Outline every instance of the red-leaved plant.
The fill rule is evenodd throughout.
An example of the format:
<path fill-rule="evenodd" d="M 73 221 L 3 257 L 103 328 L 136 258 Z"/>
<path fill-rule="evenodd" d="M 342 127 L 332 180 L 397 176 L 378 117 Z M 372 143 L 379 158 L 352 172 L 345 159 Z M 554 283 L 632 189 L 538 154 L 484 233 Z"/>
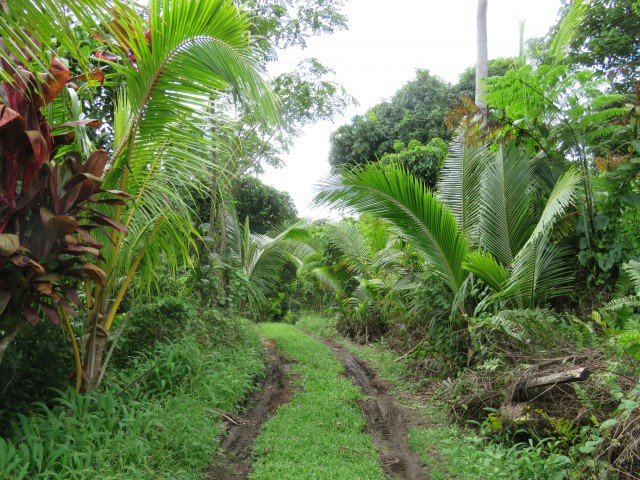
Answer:
<path fill-rule="evenodd" d="M 90 279 L 102 285 L 105 274 L 95 263 L 100 257 L 101 243 L 92 236 L 91 231 L 98 228 L 126 230 L 124 226 L 104 214 L 96 207 L 101 204 L 124 205 L 125 193 L 100 189 L 108 154 L 103 150 L 97 150 L 83 162 L 79 153 L 65 151 L 64 155 L 57 155 L 60 146 L 74 143 L 73 133 L 68 133 L 68 128 L 79 125 L 100 126 L 97 120 L 82 120 L 55 126 L 50 125 L 41 109 L 53 101 L 71 81 L 100 80 L 103 72 L 96 70 L 90 74 L 71 78 L 69 69 L 56 57 L 51 60 L 48 72 L 35 74 L 25 65 L 11 67 L 1 55 L 0 66 L 12 80 L 0 83 L 0 332 L 4 337 L 0 346 L 0 361 L 8 343 L 25 320 L 33 325 L 44 316 L 57 325 L 63 316 L 74 313 L 73 303 L 80 307 L 80 299 L 77 291 L 78 279 Z M 5 49 L 4 55 L 12 57 Z"/>

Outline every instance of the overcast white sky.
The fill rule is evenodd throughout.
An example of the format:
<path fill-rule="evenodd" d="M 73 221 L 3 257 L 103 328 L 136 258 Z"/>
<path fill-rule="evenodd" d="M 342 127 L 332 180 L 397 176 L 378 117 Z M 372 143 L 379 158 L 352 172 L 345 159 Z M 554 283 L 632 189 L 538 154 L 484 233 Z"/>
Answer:
<path fill-rule="evenodd" d="M 279 62 L 269 68 L 272 75 L 293 70 L 299 61 L 313 56 L 337 72 L 335 77 L 360 104 L 332 122 L 323 122 L 307 127 L 303 135 L 297 138 L 290 154 L 286 158 L 286 167 L 277 170 L 269 168 L 261 178 L 265 183 L 287 192 L 293 197 L 300 216 L 316 218 L 331 216 L 325 211 L 310 208 L 309 204 L 315 193 L 314 186 L 329 174 L 329 135 L 338 127 L 382 100 L 390 98 L 403 84 L 413 79 L 417 68 L 425 69 L 449 82 L 456 82 L 460 73 L 467 67 L 474 64 L 476 55 L 475 28 L 477 0 L 348 0 L 344 12 L 348 18 L 349 30 L 311 39 L 305 51 L 291 49 L 281 53 Z M 555 21 L 560 5 L 560 0 L 489 0 L 488 15 L 489 58 L 517 55 L 519 42 L 519 20 L 525 19 L 525 38 L 543 36 Z"/>

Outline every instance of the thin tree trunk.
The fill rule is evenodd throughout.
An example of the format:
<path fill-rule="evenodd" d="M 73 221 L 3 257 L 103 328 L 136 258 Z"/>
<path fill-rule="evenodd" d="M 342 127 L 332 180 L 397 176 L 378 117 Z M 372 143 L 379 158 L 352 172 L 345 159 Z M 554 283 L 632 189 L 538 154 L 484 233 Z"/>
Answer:
<path fill-rule="evenodd" d="M 487 14 L 488 0 L 478 0 L 477 13 L 477 50 L 476 75 L 475 102 L 479 109 L 484 111 L 486 104 L 481 98 L 484 93 L 482 81 L 488 76 L 488 57 L 487 34 Z"/>

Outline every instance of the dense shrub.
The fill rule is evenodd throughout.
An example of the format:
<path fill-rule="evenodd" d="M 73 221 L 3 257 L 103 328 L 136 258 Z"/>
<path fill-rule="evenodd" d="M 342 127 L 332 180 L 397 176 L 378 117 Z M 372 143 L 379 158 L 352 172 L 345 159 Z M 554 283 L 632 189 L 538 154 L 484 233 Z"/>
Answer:
<path fill-rule="evenodd" d="M 9 425 L 9 421 L 18 414 L 27 414 L 32 408 L 32 402 L 38 401 L 49 403 L 56 395 L 52 387 L 65 388 L 74 368 L 72 354 L 68 336 L 62 328 L 53 326 L 48 322 L 40 322 L 34 327 L 26 326 L 8 349 L 0 366 L 0 434 L 5 434 Z"/>

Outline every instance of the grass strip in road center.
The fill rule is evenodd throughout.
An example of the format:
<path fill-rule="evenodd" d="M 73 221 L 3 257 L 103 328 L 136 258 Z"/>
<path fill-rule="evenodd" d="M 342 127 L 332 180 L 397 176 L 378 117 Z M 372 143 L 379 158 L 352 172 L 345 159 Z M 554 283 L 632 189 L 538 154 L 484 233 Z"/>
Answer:
<path fill-rule="evenodd" d="M 250 478 L 254 480 L 300 480 L 313 479 L 368 480 L 385 479 L 378 463 L 378 455 L 370 435 L 363 431 L 365 420 L 355 400 L 360 395 L 350 381 L 341 375 L 342 367 L 327 347 L 297 330 L 294 326 L 286 324 L 260 324 L 259 329 L 264 338 L 274 338 L 280 350 L 294 362 L 291 366 L 291 373 L 296 390 L 289 403 L 281 406 L 270 420 L 264 424 L 253 448 L 254 468 Z"/>

